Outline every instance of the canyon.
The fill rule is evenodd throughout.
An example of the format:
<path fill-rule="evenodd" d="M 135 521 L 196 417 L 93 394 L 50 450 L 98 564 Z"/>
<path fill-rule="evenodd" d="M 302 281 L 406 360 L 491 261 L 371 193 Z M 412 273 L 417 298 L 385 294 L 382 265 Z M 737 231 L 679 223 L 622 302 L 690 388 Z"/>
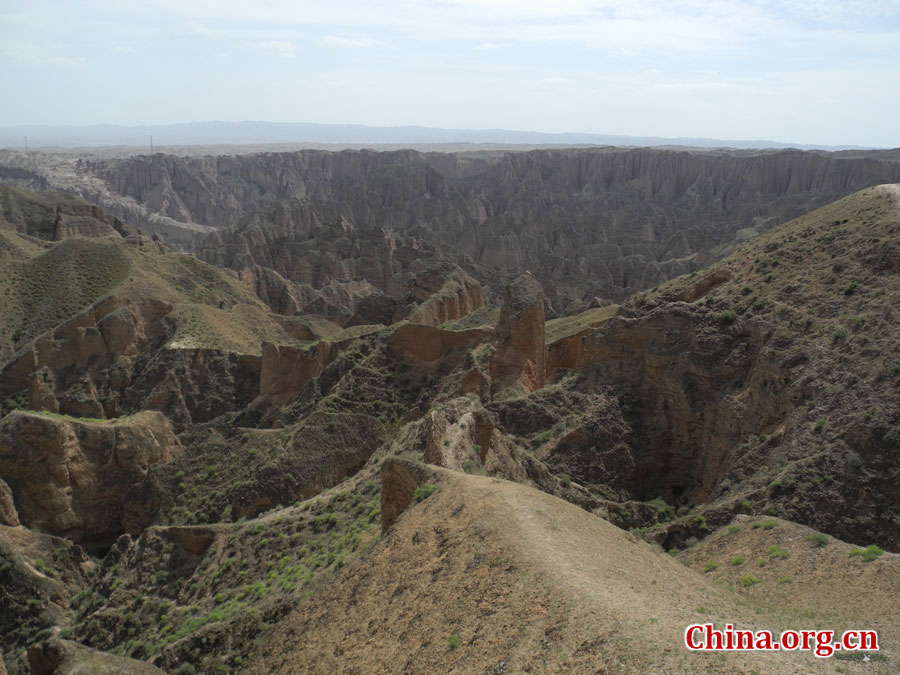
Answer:
<path fill-rule="evenodd" d="M 688 617 L 710 611 L 756 624 L 762 606 L 786 623 L 808 610 L 844 626 L 860 620 L 856 601 L 826 605 L 804 591 L 826 576 L 875 606 L 900 583 L 899 421 L 900 161 L 832 153 L 591 148 L 518 152 L 317 151 L 208 156 L 0 155 L 0 495 L 2 657 L 9 672 L 65 672 L 89 664 L 104 672 L 306 672 L 315 668 L 430 672 L 451 662 L 462 671 L 585 672 L 600 663 L 611 672 L 681 671 L 706 665 L 665 651 Z M 750 586 L 707 563 L 758 554 L 765 558 Z M 796 661 L 728 654 L 728 668 L 790 672 Z M 900 642 L 883 632 L 885 659 L 900 659 Z M 772 545 L 791 548 L 791 561 L 766 557 Z M 865 563 L 855 546 L 882 551 Z M 651 637 L 647 612 L 658 620 L 662 633 Z M 790 565 L 796 584 L 780 583 Z"/>

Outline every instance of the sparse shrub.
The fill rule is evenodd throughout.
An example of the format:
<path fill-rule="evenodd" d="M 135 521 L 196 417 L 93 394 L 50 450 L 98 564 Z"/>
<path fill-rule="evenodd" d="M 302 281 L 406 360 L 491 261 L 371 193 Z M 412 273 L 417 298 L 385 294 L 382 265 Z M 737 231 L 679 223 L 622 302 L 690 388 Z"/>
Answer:
<path fill-rule="evenodd" d="M 34 562 L 34 567 L 44 574 L 46 576 L 52 578 L 56 576 L 56 571 L 50 565 L 46 563 L 41 559 L 36 559 Z"/>
<path fill-rule="evenodd" d="M 857 291 L 859 287 L 858 283 L 854 281 L 849 284 L 843 291 L 845 295 L 852 295 Z"/>
<path fill-rule="evenodd" d="M 414 494 L 414 498 L 417 503 L 422 501 L 430 496 L 436 490 L 436 486 L 428 482 L 416 487 Z"/>
<path fill-rule="evenodd" d="M 862 460 L 858 453 L 852 451 L 848 451 L 844 457 L 844 462 L 848 468 L 855 469 L 859 469 L 862 465 Z"/>
<path fill-rule="evenodd" d="M 750 574 L 748 574 L 743 576 L 741 582 L 743 586 L 748 587 L 752 586 L 761 582 L 761 580 Z"/>
<path fill-rule="evenodd" d="M 726 324 L 730 324 L 734 323 L 737 319 L 737 314 L 732 310 L 725 310 L 720 316 L 721 320 Z"/>
<path fill-rule="evenodd" d="M 819 548 L 827 546 L 830 540 L 828 536 L 823 533 L 815 533 L 808 536 L 807 539 L 814 547 L 819 547 Z"/>
<path fill-rule="evenodd" d="M 319 515 L 312 523 L 312 530 L 317 533 L 328 530 L 332 530 L 338 525 L 338 519 L 336 515 L 332 513 Z"/>
<path fill-rule="evenodd" d="M 698 525 L 700 529 L 707 530 L 710 528 L 704 516 L 698 514 L 693 520 L 694 523 Z"/>
<path fill-rule="evenodd" d="M 455 650 L 459 647 L 460 641 L 460 636 L 458 631 L 453 631 L 450 636 L 448 640 L 448 646 L 451 651 Z"/>
<path fill-rule="evenodd" d="M 729 561 L 729 564 L 733 566 L 738 566 L 743 565 L 746 559 L 744 555 L 742 554 L 736 556 Z"/>
<path fill-rule="evenodd" d="M 735 534 L 741 530 L 740 526 L 736 525 L 729 525 L 726 529 L 727 533 L 730 534 Z"/>
<path fill-rule="evenodd" d="M 766 530 L 770 530 L 774 529 L 778 525 L 777 521 L 771 520 L 769 520 L 762 523 L 761 527 Z"/>
<path fill-rule="evenodd" d="M 664 501 L 661 497 L 658 497 L 645 503 L 656 508 L 657 514 L 657 518 L 659 522 L 666 522 L 675 518 L 675 509 Z"/>
<path fill-rule="evenodd" d="M 865 562 L 871 562 L 875 560 L 883 554 L 885 551 L 875 544 L 868 546 L 864 549 L 855 549 L 850 552 L 850 557 L 860 556 L 864 563 Z"/>
<path fill-rule="evenodd" d="M 792 579 L 789 577 L 781 577 L 777 580 L 779 584 L 783 584 L 792 583 Z"/>
<path fill-rule="evenodd" d="M 720 563 L 716 561 L 708 561 L 704 567 L 704 571 L 708 573 L 720 567 Z"/>
<path fill-rule="evenodd" d="M 477 475 L 483 473 L 481 468 L 478 463 L 471 459 L 463 462 L 462 467 L 465 473 L 470 474 L 475 474 Z"/>
<path fill-rule="evenodd" d="M 840 327 L 834 331 L 833 336 L 834 341 L 839 342 L 846 340 L 848 333 L 847 329 L 843 327 Z"/>
<path fill-rule="evenodd" d="M 790 553 L 785 549 L 777 545 L 773 545 L 768 548 L 769 558 L 772 559 L 786 559 L 790 557 Z"/>
<path fill-rule="evenodd" d="M 816 421 L 813 427 L 813 433 L 821 433 L 825 427 L 827 420 L 823 418 Z"/>

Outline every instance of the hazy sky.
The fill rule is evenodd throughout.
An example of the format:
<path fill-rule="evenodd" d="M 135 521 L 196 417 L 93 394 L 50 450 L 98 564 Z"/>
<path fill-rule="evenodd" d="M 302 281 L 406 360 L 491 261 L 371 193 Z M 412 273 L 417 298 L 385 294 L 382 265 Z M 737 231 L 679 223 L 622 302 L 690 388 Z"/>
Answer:
<path fill-rule="evenodd" d="M 85 1 L 0 0 L 0 124 L 155 124 L 207 120 L 253 120 L 591 132 L 611 134 L 762 139 L 801 143 L 900 146 L 900 0 L 675 1 L 489 0 L 389 1 L 223 0 Z"/>

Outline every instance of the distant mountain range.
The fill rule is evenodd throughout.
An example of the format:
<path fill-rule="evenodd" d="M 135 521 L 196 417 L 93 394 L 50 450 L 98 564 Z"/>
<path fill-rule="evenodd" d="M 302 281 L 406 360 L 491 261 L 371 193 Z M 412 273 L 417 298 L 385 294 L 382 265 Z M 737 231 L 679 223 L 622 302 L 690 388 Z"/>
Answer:
<path fill-rule="evenodd" d="M 724 147 L 742 149 L 795 148 L 805 150 L 851 150 L 866 149 L 859 146 L 838 146 L 794 144 L 765 140 L 729 140 L 708 138 L 632 136 L 579 133 L 551 133 L 497 129 L 450 129 L 413 126 L 379 127 L 362 125 L 260 122 L 256 121 L 234 122 L 211 121 L 161 125 L 125 126 L 112 125 L 66 126 L 25 125 L 0 127 L 0 148 L 24 149 L 26 135 L 30 148 L 66 148 L 112 146 L 149 146 L 151 136 L 156 147 L 194 145 L 292 143 L 361 145 L 434 144 L 458 143 L 471 144 L 538 145 L 678 146 L 708 148 Z"/>

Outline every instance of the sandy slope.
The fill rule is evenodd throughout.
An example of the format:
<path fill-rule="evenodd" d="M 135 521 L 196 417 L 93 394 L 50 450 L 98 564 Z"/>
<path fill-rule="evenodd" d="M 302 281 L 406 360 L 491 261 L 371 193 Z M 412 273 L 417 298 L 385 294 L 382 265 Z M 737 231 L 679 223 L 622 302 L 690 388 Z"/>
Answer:
<path fill-rule="evenodd" d="M 368 559 L 349 567 L 342 576 L 277 626 L 248 669 L 252 673 L 493 672 L 805 672 L 863 667 L 843 662 L 818 660 L 806 653 L 691 654 L 681 645 L 686 624 L 699 621 L 734 622 L 741 628 L 781 630 L 791 626 L 792 613 L 756 603 L 601 519 L 549 495 L 518 484 L 438 470 L 441 486 L 433 495 L 404 514 Z M 453 635 L 459 635 L 458 647 L 452 648 Z"/>

